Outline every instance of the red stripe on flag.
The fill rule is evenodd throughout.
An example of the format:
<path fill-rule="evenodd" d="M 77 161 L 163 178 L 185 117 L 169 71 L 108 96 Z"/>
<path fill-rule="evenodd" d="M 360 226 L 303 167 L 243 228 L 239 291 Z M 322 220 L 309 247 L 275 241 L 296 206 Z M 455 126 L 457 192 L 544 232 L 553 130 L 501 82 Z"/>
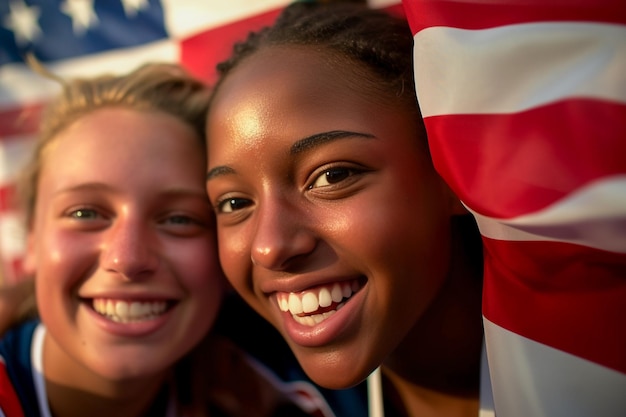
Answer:
<path fill-rule="evenodd" d="M 231 55 L 234 42 L 245 40 L 249 32 L 257 30 L 272 23 L 283 8 L 273 10 L 236 21 L 230 24 L 211 29 L 183 40 L 181 44 L 181 62 L 192 74 L 209 83 L 214 83 L 217 78 L 216 64 L 226 59 Z"/>
<path fill-rule="evenodd" d="M 26 135 L 30 135 L 34 134 L 38 131 L 40 115 L 44 105 L 40 103 L 34 104 L 15 104 L 19 107 L 0 110 L 0 141 L 11 136 Z"/>
<path fill-rule="evenodd" d="M 23 255 L 20 257 L 6 258 L 4 259 L 0 258 L 0 272 L 4 272 L 4 275 L 0 274 L 5 281 L 0 280 L 0 284 L 7 283 L 13 283 L 18 282 L 21 280 L 26 279 L 26 275 L 23 268 L 24 264 L 24 257 Z"/>
<path fill-rule="evenodd" d="M 16 282 L 20 280 L 25 279 L 25 275 L 23 267 L 24 267 L 24 256 L 11 259 L 9 263 L 10 273 L 13 277 L 7 281 L 12 282 L 10 281 Z"/>
<path fill-rule="evenodd" d="M 497 325 L 528 338 L 619 371 L 626 374 L 626 333 L 623 328 L 626 317 L 626 256 L 575 245 L 557 242 L 500 241 L 483 238 L 485 245 L 485 271 L 483 304 L 485 317 Z"/>
<path fill-rule="evenodd" d="M 404 1 L 405 11 L 414 34 L 428 27 L 441 26 L 475 30 L 515 24 L 545 22 L 549 21 L 556 22 L 571 21 L 600 22 L 622 24 L 626 24 L 626 6 L 623 0 L 563 0 L 557 1 L 535 0 L 529 0 L 521 2 L 473 1 L 415 0 Z"/>
<path fill-rule="evenodd" d="M 425 118 L 433 159 L 438 170 L 462 200 L 478 213 L 492 217 L 509 218 L 538 210 L 562 198 L 578 188 L 595 179 L 626 172 L 626 105 L 596 100 L 577 99 L 564 101 L 515 114 L 461 115 L 434 116 Z"/>
<path fill-rule="evenodd" d="M 5 212 L 15 209 L 15 201 L 14 201 L 16 190 L 14 184 L 8 184 L 0 186 L 0 215 Z"/>

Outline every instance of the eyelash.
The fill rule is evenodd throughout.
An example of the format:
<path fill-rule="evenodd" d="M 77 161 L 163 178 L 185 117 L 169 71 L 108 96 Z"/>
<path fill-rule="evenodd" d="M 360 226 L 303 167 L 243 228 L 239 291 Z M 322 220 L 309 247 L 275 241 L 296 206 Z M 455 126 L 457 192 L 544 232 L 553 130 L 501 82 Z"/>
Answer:
<path fill-rule="evenodd" d="M 202 223 L 200 221 L 191 216 L 182 214 L 172 214 L 174 215 L 169 215 L 161 222 L 171 224 L 178 226 L 182 225 L 183 226 L 193 225 Z"/>
<path fill-rule="evenodd" d="M 243 207 L 238 208 L 242 209 L 246 207 L 251 204 L 248 199 L 242 198 L 232 197 L 228 197 L 217 201 L 215 205 L 215 209 L 217 213 L 233 213 L 239 209 L 233 209 L 232 206 L 239 202 L 239 203 L 243 202 L 244 203 Z M 232 203 L 231 204 L 228 211 L 224 209 L 228 203 Z"/>
<path fill-rule="evenodd" d="M 306 188 L 310 190 L 317 188 L 331 187 L 346 180 L 347 179 L 356 175 L 357 175 L 363 171 L 352 168 L 343 166 L 336 166 L 332 167 L 327 167 L 322 170 L 319 175 L 316 175 L 313 180 Z M 325 180 L 327 184 L 315 186 L 320 180 Z M 340 178 L 334 178 L 331 176 L 339 174 Z"/>

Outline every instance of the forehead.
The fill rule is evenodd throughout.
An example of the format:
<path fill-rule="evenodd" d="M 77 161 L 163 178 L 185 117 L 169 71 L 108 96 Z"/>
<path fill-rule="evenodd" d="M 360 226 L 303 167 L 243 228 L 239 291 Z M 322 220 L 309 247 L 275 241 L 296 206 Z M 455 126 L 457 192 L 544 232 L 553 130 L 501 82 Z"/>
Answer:
<path fill-rule="evenodd" d="M 208 118 L 209 137 L 216 128 L 229 130 L 236 129 L 239 134 L 247 131 L 251 136 L 270 126 L 288 130 L 294 127 L 290 124 L 296 122 L 300 134 L 309 129 L 313 129 L 326 121 L 341 119 L 345 123 L 359 123 L 376 115 L 384 120 L 386 114 L 397 117 L 399 108 L 391 106 L 385 99 L 373 93 L 371 86 L 375 84 L 374 77 L 362 64 L 327 50 L 319 50 L 311 46 L 276 46 L 263 49 L 248 57 L 232 70 L 215 94 Z"/>
<path fill-rule="evenodd" d="M 245 59 L 232 70 L 219 90 L 217 95 L 233 96 L 233 84 L 251 83 L 258 86 L 257 91 L 267 88 L 286 87 L 283 89 L 295 92 L 308 92 L 309 98 L 312 98 L 312 89 L 318 90 L 322 87 L 321 93 L 330 93 L 336 89 L 342 89 L 353 87 L 354 93 L 363 93 L 363 88 L 368 79 L 364 77 L 367 73 L 370 79 L 374 77 L 362 63 L 342 55 L 327 48 L 307 45 L 281 45 L 262 48 Z"/>
<path fill-rule="evenodd" d="M 107 148 L 114 144 L 124 145 L 130 151 L 137 147 L 146 152 L 153 148 L 157 149 L 167 145 L 173 147 L 195 145 L 201 148 L 201 143 L 190 126 L 175 116 L 156 110 L 142 110 L 117 106 L 111 106 L 97 109 L 83 114 L 55 135 L 51 142 L 49 148 L 54 149 L 62 148 L 66 151 L 77 151 L 88 153 L 90 149 Z M 152 147 L 147 147 L 139 142 L 145 141 L 149 143 L 151 140 L 160 145 Z M 195 139 L 191 142 L 189 138 Z"/>
<path fill-rule="evenodd" d="M 42 162 L 42 176 L 47 177 L 51 175 L 61 178 L 80 175 L 84 178 L 101 176 L 113 172 L 138 172 L 147 162 L 156 161 L 162 164 L 169 163 L 178 164 L 181 172 L 188 170 L 184 162 L 192 156 L 202 163 L 202 146 L 193 129 L 176 117 L 161 112 L 149 111 L 141 111 L 124 108 L 112 107 L 95 110 L 81 117 L 56 135 L 44 150 Z"/>

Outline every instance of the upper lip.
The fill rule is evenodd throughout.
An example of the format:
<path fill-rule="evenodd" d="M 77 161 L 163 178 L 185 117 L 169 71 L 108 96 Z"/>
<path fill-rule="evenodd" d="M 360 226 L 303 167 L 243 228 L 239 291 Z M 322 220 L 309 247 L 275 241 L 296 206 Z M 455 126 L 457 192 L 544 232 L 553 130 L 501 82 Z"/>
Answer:
<path fill-rule="evenodd" d="M 174 297 L 170 294 L 166 294 L 161 292 L 149 291 L 126 291 L 117 290 L 113 291 L 107 291 L 79 294 L 79 298 L 84 299 L 108 299 L 132 302 L 130 301 L 142 301 L 146 302 L 151 301 L 175 301 L 177 297 Z"/>
<path fill-rule="evenodd" d="M 350 281 L 362 278 L 362 275 L 356 274 L 347 275 L 345 274 L 335 274 L 331 275 L 327 274 L 307 274 L 305 275 L 295 275 L 286 277 L 272 278 L 263 280 L 259 285 L 259 289 L 265 294 L 270 294 L 278 292 L 295 293 L 326 285 L 330 285 L 339 282 Z"/>

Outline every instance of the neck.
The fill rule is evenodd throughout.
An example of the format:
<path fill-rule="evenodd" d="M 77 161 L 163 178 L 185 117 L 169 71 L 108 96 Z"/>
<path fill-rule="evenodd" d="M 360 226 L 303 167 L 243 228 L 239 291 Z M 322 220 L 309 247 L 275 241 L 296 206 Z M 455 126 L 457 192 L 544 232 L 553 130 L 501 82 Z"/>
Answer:
<path fill-rule="evenodd" d="M 467 244 L 475 245 L 481 242 L 465 242 L 458 236 L 454 236 L 453 242 L 457 242 L 452 250 L 451 268 L 446 281 L 430 307 L 410 331 L 396 350 L 388 357 L 383 366 L 384 374 L 409 416 L 416 417 L 440 416 L 453 417 L 478 416 L 479 403 L 480 362 L 483 339 L 481 304 L 482 293 L 481 268 L 472 265 L 473 255 L 469 255 Z M 456 225 L 452 230 L 455 235 L 466 233 Z"/>
<path fill-rule="evenodd" d="M 148 415 L 151 407 L 159 396 L 159 393 L 166 381 L 166 375 L 156 375 L 148 378 L 118 381 L 108 380 L 86 368 L 64 353 L 47 334 L 44 343 L 44 375 L 46 386 L 46 392 L 51 413 L 55 417 L 77 417 L 87 415 L 91 417 L 106 417 L 114 415 L 122 415 L 132 417 L 137 417 Z"/>
<path fill-rule="evenodd" d="M 479 400 L 477 395 L 468 395 L 452 394 L 439 390 L 428 389 L 423 386 L 417 385 L 399 375 L 388 368 L 384 368 L 384 375 L 386 379 L 386 386 L 385 388 L 387 400 L 391 402 L 395 409 L 402 410 L 407 417 L 476 417 L 479 413 Z"/>

